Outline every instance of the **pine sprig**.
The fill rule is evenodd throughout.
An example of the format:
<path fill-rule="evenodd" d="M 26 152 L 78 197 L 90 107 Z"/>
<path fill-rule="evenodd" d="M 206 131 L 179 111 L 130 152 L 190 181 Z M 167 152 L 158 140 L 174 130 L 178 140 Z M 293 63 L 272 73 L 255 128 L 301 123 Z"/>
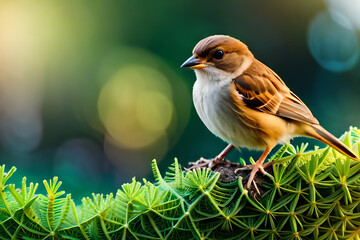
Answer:
<path fill-rule="evenodd" d="M 156 182 L 151 183 L 144 179 L 141 183 L 134 178 L 132 182 L 122 185 L 115 195 L 92 194 L 92 197 L 84 198 L 80 206 L 76 206 L 70 194 L 64 195 L 57 177 L 43 183 L 48 195 L 35 194 L 39 184 L 29 183 L 23 178 L 20 190 L 13 184 L 6 184 L 16 170 L 13 166 L 6 174 L 4 165 L 0 167 L 0 239 L 189 239 L 360 239 L 360 164 L 353 161 L 339 154 L 329 147 L 307 151 L 307 144 L 303 144 L 299 147 L 286 145 L 273 155 L 273 176 L 265 183 L 258 183 L 265 190 L 260 199 L 252 197 L 243 185 L 241 176 L 236 182 L 225 183 L 219 182 L 219 174 L 206 169 L 199 169 L 188 172 L 183 171 L 177 160 L 169 167 L 169 172 L 162 176 L 154 159 L 152 167 Z M 356 128 L 352 128 L 340 138 L 358 154 L 360 150 L 360 131 Z"/>

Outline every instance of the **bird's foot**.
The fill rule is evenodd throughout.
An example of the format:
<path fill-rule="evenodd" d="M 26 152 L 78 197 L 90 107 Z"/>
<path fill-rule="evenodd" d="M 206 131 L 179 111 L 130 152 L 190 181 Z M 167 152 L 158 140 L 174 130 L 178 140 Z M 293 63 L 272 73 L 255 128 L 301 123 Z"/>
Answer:
<path fill-rule="evenodd" d="M 260 192 L 255 181 L 254 182 L 254 178 L 257 172 L 259 171 L 264 175 L 268 175 L 268 173 L 264 170 L 269 167 L 274 163 L 270 162 L 269 162 L 263 165 L 259 162 L 257 162 L 253 165 L 247 165 L 243 167 L 235 169 L 235 173 L 236 175 L 239 171 L 246 170 L 252 170 L 249 177 L 246 187 L 248 189 L 250 188 L 252 183 L 253 183 L 256 190 L 260 195 Z"/>
<path fill-rule="evenodd" d="M 224 158 L 217 157 L 213 159 L 206 159 L 201 157 L 198 161 L 189 163 L 190 167 L 188 168 L 183 168 L 187 171 L 190 171 L 194 169 L 202 168 L 206 168 L 211 170 L 216 166 L 220 164 L 224 164 L 237 165 L 236 163 L 233 163 L 227 160 L 222 159 Z"/>

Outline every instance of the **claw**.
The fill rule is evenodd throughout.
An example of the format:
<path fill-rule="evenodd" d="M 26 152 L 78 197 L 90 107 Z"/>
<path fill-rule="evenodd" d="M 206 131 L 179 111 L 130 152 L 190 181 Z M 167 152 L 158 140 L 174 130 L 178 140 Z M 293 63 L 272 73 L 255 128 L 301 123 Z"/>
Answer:
<path fill-rule="evenodd" d="M 214 167 L 219 164 L 225 164 L 223 163 L 229 164 L 233 164 L 226 160 L 225 159 L 226 155 L 235 147 L 231 144 L 229 144 L 216 158 L 209 160 L 208 159 L 200 158 L 198 161 L 189 163 L 189 165 L 193 165 L 189 168 L 183 168 L 187 171 L 190 171 L 197 168 L 203 168 L 205 167 L 210 169 L 210 170 Z"/>
<path fill-rule="evenodd" d="M 208 160 L 204 158 L 200 158 L 198 161 L 194 162 L 190 162 L 189 165 L 193 165 L 192 166 L 188 168 L 183 168 L 187 171 L 190 171 L 194 169 L 201 168 L 207 168 L 211 169 L 213 164 L 212 162 L 217 159 L 209 160 Z"/>
<path fill-rule="evenodd" d="M 252 169 L 251 173 L 250 174 L 249 179 L 246 186 L 248 189 L 250 188 L 252 183 L 253 183 L 256 190 L 260 195 L 260 192 L 255 181 L 254 182 L 254 178 L 257 172 L 259 171 L 264 175 L 270 175 L 263 169 L 273 165 L 269 163 L 263 165 L 257 161 L 254 165 L 247 165 L 243 167 L 235 169 L 235 174 L 236 174 L 240 171 L 244 170 L 248 170 Z"/>
<path fill-rule="evenodd" d="M 254 186 L 256 190 L 259 195 L 261 194 L 255 181 L 253 181 Z"/>
<path fill-rule="evenodd" d="M 244 166 L 240 168 L 235 169 L 234 172 L 236 174 L 240 171 L 247 170 L 251 170 L 253 168 L 252 165 L 247 165 L 245 166 Z"/>
<path fill-rule="evenodd" d="M 254 180 L 254 178 L 257 172 L 260 170 L 261 173 L 265 175 L 269 175 L 265 172 L 264 168 L 266 168 L 272 165 L 272 161 L 270 164 L 270 162 L 264 165 L 261 164 L 265 161 L 265 160 L 267 156 L 270 152 L 272 148 L 268 146 L 267 146 L 265 150 L 259 159 L 256 163 L 250 166 L 245 166 L 241 168 L 237 168 L 235 171 L 236 174 L 239 170 L 245 170 L 252 169 L 251 173 L 250 174 L 249 179 L 246 186 L 247 186 L 248 190 L 250 187 L 252 182 L 254 182 L 254 186 L 259 194 L 260 194 L 260 192 Z"/>
<path fill-rule="evenodd" d="M 207 168 L 211 170 L 216 166 L 220 164 L 223 164 L 238 165 L 237 163 L 233 163 L 218 156 L 218 157 L 209 160 L 204 158 L 201 158 L 197 161 L 195 162 L 191 162 L 188 164 L 192 166 L 188 168 L 183 168 L 187 171 L 190 171 L 194 169 L 201 168 Z"/>

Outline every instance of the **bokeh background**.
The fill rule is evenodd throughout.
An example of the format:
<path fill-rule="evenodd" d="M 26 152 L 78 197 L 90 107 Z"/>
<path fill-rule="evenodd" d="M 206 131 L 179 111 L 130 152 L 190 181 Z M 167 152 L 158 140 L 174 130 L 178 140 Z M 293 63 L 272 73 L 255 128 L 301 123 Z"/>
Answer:
<path fill-rule="evenodd" d="M 76 200 L 93 192 L 114 193 L 122 183 L 129 182 L 133 176 L 151 178 L 151 160 L 156 157 L 163 172 L 176 156 L 183 165 L 202 157 L 213 157 L 227 145 L 210 133 L 201 122 L 192 106 L 191 91 L 195 77 L 193 71 L 178 68 L 191 54 L 192 49 L 199 40 L 213 34 L 228 34 L 245 42 L 257 58 L 269 66 L 281 76 L 287 84 L 310 108 L 325 128 L 338 137 L 351 125 L 359 126 L 360 75 L 359 60 L 360 0 L 248 1 L 107 1 L 103 2 L 82 0 L 68 1 L 0 1 L 0 161 L 9 167 L 13 165 L 17 167 L 17 184 L 25 174 L 29 180 L 38 182 L 56 175 L 63 181 L 64 187 Z M 228 156 L 233 161 L 237 161 L 240 156 L 246 159 L 250 156 L 259 157 L 261 153 L 245 150 L 235 151 Z M 292 142 L 298 144 L 306 139 L 297 139 Z M 321 146 L 320 142 L 305 140 Z"/>

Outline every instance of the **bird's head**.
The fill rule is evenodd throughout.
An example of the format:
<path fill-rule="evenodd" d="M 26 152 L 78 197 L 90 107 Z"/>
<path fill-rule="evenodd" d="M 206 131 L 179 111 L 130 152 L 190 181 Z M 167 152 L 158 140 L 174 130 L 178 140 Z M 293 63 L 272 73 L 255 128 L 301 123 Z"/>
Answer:
<path fill-rule="evenodd" d="M 245 62 L 249 62 L 249 59 L 253 59 L 253 56 L 246 45 L 240 41 L 236 39 L 229 36 L 221 35 L 213 35 L 201 40 L 202 41 L 198 42 L 193 50 L 193 55 L 181 65 L 181 68 L 193 68 L 196 72 L 200 71 L 213 72 L 222 72 L 232 74 L 239 70 L 243 66 Z"/>

